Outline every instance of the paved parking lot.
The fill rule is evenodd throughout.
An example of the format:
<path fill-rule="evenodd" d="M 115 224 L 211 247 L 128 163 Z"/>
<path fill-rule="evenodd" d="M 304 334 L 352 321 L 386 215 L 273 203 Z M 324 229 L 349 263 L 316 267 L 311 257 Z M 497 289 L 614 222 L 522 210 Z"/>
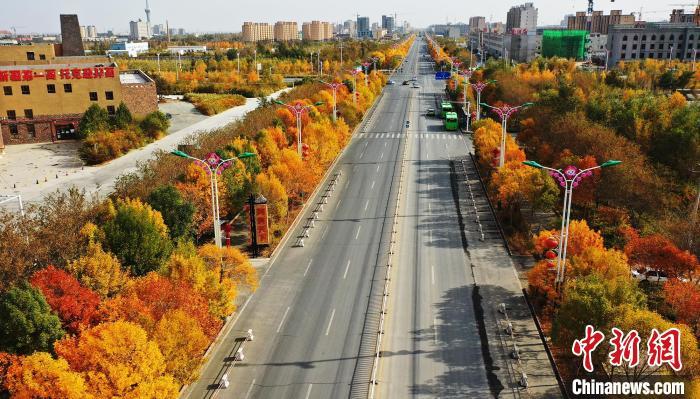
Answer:
<path fill-rule="evenodd" d="M 12 145 L 7 146 L 4 153 L 0 158 L 0 192 L 19 190 L 39 184 L 58 178 L 65 177 L 80 171 L 83 166 L 83 162 L 78 156 L 78 150 L 80 143 L 76 141 L 60 141 L 56 143 L 47 143 Z"/>

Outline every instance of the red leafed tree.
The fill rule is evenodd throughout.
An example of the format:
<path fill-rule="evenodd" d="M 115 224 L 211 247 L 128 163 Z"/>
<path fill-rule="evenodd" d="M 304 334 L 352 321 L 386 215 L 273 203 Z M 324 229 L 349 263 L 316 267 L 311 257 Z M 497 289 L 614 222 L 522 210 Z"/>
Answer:
<path fill-rule="evenodd" d="M 628 257 L 631 264 L 636 267 L 647 267 L 663 271 L 671 277 L 679 277 L 684 276 L 689 277 L 700 268 L 697 257 L 687 251 L 683 251 L 668 239 L 658 234 L 641 237 L 636 234 L 631 234 L 631 238 L 625 247 L 625 252 Z"/>
<path fill-rule="evenodd" d="M 98 323 L 100 319 L 98 309 L 100 302 L 99 296 L 91 290 L 82 286 L 73 276 L 52 266 L 47 267 L 35 273 L 30 280 L 31 284 L 41 290 L 49 305 L 58 315 L 66 329 L 77 334 L 82 328 L 89 327 Z"/>
<path fill-rule="evenodd" d="M 686 324 L 693 329 L 696 335 L 700 334 L 700 287 L 692 283 L 678 280 L 669 280 L 664 286 L 664 298 L 666 302 L 671 308 L 675 314 L 678 321 Z"/>

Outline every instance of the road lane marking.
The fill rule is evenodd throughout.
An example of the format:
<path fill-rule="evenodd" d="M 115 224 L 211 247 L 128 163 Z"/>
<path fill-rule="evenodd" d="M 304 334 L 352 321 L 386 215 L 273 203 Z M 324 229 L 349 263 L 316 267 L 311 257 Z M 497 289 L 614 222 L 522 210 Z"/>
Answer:
<path fill-rule="evenodd" d="M 364 152 L 364 150 L 363 150 L 360 155 L 360 158 L 363 158 Z"/>
<path fill-rule="evenodd" d="M 277 333 L 279 333 L 281 329 L 285 319 L 290 309 L 288 306 L 279 324 L 277 331 Z"/>
<path fill-rule="evenodd" d="M 364 209 L 364 211 L 366 211 L 368 207 L 369 203 L 369 198 L 366 202 Z"/>
<path fill-rule="evenodd" d="M 245 399 L 247 399 L 252 391 L 254 385 L 256 381 L 257 380 L 253 379 L 246 394 Z"/>
<path fill-rule="evenodd" d="M 331 314 L 331 315 L 328 326 L 326 330 L 325 335 L 328 336 L 329 334 L 330 328 L 332 324 L 335 312 L 335 308 L 334 308 Z M 310 389 L 309 390 L 310 392 Z"/>
<path fill-rule="evenodd" d="M 431 211 L 431 205 L 429 201 L 428 206 L 428 210 L 430 214 Z"/>
<path fill-rule="evenodd" d="M 378 172 L 380 168 L 380 164 L 378 164 L 376 170 Z"/>
<path fill-rule="evenodd" d="M 429 230 L 429 242 L 431 245 L 433 241 L 432 236 L 432 230 Z"/>
<path fill-rule="evenodd" d="M 375 181 L 373 180 L 371 185 L 371 189 L 373 189 L 375 184 Z"/>
<path fill-rule="evenodd" d="M 431 284 L 433 284 L 434 286 L 435 281 L 434 268 L 435 267 L 431 265 Z"/>
<path fill-rule="evenodd" d="M 329 229 L 327 226 L 324 230 L 324 231 L 321 237 L 321 240 L 323 240 L 325 236 Z"/>
<path fill-rule="evenodd" d="M 343 277 L 343 279 L 347 279 L 346 278 L 349 268 L 351 262 L 352 261 L 348 260 L 345 271 Z"/>
<path fill-rule="evenodd" d="M 356 241 L 358 239 L 361 228 L 361 225 L 359 225 L 356 233 L 355 237 Z"/>
<path fill-rule="evenodd" d="M 387 146 L 387 142 L 385 142 L 384 144 L 385 148 Z"/>
<path fill-rule="evenodd" d="M 309 385 L 306 396 L 306 397 L 304 398 L 309 399 L 311 391 L 313 384 L 309 384 Z"/>
<path fill-rule="evenodd" d="M 303 275 L 303 276 L 307 276 L 306 275 L 313 261 L 313 259 L 311 259 L 308 263 L 308 264 Z"/>
<path fill-rule="evenodd" d="M 380 156 L 380 160 L 383 159 L 384 153 L 383 151 Z"/>
<path fill-rule="evenodd" d="M 337 203 L 336 208 L 335 206 L 336 210 L 337 210 L 340 205 L 341 201 L 342 203 L 342 197 Z"/>

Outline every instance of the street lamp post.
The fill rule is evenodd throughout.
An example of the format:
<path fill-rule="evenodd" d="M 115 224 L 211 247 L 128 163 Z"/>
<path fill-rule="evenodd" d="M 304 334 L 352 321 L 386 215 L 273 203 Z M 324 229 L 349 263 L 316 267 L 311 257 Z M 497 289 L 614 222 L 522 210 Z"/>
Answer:
<path fill-rule="evenodd" d="M 469 84 L 469 80 L 473 74 L 473 70 L 465 70 L 458 73 L 463 76 L 464 80 L 464 89 L 463 98 L 464 104 L 463 106 L 465 113 L 467 124 L 467 132 L 470 128 L 470 103 L 467 99 L 467 89 Z"/>
<path fill-rule="evenodd" d="M 353 69 L 349 71 L 351 74 L 353 78 L 353 104 L 356 105 L 357 103 L 357 81 L 356 77 L 359 72 L 357 69 Z"/>
<path fill-rule="evenodd" d="M 481 106 L 480 108 L 481 100 L 481 95 L 482 91 L 486 88 L 488 84 L 496 81 L 480 81 L 470 85 L 476 90 L 477 94 L 477 99 L 476 104 L 477 102 L 476 111 L 476 120 L 478 121 L 480 120 L 481 112 Z"/>
<path fill-rule="evenodd" d="M 363 70 L 365 75 L 365 86 L 368 87 L 368 77 L 369 69 L 368 69 L 371 64 L 368 62 L 363 62 L 361 65 L 363 66 Z"/>
<path fill-rule="evenodd" d="M 377 69 L 377 63 L 379 60 L 379 58 L 377 57 L 372 57 L 371 59 L 373 63 L 373 70 L 376 71 Z"/>
<path fill-rule="evenodd" d="M 502 124 L 502 133 L 500 149 L 499 164 L 499 168 L 503 167 L 505 162 L 506 143 L 507 127 L 507 122 L 509 117 L 517 112 L 521 109 L 528 106 L 532 105 L 534 104 L 528 102 L 516 107 L 512 107 L 506 104 L 500 107 L 494 107 L 484 103 L 480 104 L 485 106 L 495 111 L 501 120 Z"/>
<path fill-rule="evenodd" d="M 237 74 L 240 75 L 240 50 L 236 52 L 237 62 Z"/>
<path fill-rule="evenodd" d="M 205 159 L 201 159 L 191 156 L 184 152 L 179 150 L 174 150 L 170 154 L 180 157 L 192 160 L 204 169 L 210 177 L 210 183 L 212 207 L 212 212 L 214 227 L 214 239 L 217 247 L 222 248 L 222 243 L 219 208 L 218 185 L 218 181 L 217 176 L 222 174 L 224 170 L 231 166 L 233 160 L 254 157 L 255 153 L 244 152 L 235 157 L 224 159 L 214 152 L 207 155 Z"/>
<path fill-rule="evenodd" d="M 610 55 L 609 49 L 608 51 L 607 46 L 604 47 L 605 53 L 605 65 L 604 67 L 606 72 L 608 71 L 609 53 Z"/>
<path fill-rule="evenodd" d="M 293 105 L 286 104 L 278 100 L 274 100 L 275 103 L 284 106 L 290 110 L 296 117 L 297 129 L 298 135 L 297 144 L 297 148 L 299 156 L 302 157 L 302 123 L 301 116 L 311 108 L 314 106 L 318 106 L 323 104 L 323 102 L 317 102 L 312 105 L 302 105 L 301 103 L 297 103 Z"/>
<path fill-rule="evenodd" d="M 550 175 L 557 180 L 560 186 L 564 188 L 564 193 L 562 219 L 557 257 L 555 286 L 558 292 L 560 292 L 565 278 L 566 256 L 568 243 L 571 205 L 573 189 L 579 185 L 582 179 L 592 176 L 594 170 L 618 165 L 622 161 L 613 160 L 609 160 L 597 166 L 581 170 L 574 166 L 570 165 L 563 169 L 556 169 L 544 166 L 534 161 L 523 161 L 525 165 L 539 169 L 547 170 Z"/>
<path fill-rule="evenodd" d="M 698 49 L 693 49 L 692 69 L 692 71 L 695 71 L 696 67 L 696 61 L 697 53 Z"/>
<path fill-rule="evenodd" d="M 323 81 L 319 81 L 332 89 L 333 97 L 333 116 L 332 118 L 335 123 L 337 119 L 336 113 L 337 95 L 337 91 L 342 85 L 343 87 L 343 83 L 335 83 L 337 82 L 330 83 Z"/>

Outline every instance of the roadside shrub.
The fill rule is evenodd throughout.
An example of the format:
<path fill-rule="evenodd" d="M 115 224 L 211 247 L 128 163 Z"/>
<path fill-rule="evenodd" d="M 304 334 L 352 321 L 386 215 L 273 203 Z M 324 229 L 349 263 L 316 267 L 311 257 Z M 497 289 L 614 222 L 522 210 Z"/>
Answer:
<path fill-rule="evenodd" d="M 107 131 L 102 131 L 94 133 L 83 140 L 83 144 L 79 151 L 79 155 L 87 164 L 92 165 L 103 163 L 119 157 L 123 155 L 132 149 L 142 147 L 145 143 L 144 138 L 136 132 L 131 130 L 118 130 L 113 132 Z"/>
<path fill-rule="evenodd" d="M 96 132 L 107 130 L 110 124 L 108 112 L 95 103 L 86 110 L 81 119 L 79 125 L 79 132 L 78 134 L 80 138 L 85 138 Z"/>
<path fill-rule="evenodd" d="M 166 133 L 170 125 L 169 121 L 163 113 L 159 111 L 154 112 L 149 114 L 140 122 L 139 126 L 142 130 L 145 136 L 151 139 L 157 139 L 161 137 Z"/>
<path fill-rule="evenodd" d="M 236 94 L 215 94 L 193 93 L 189 93 L 185 95 L 184 99 L 194 104 L 197 109 L 204 114 L 209 116 L 217 114 L 231 108 L 245 104 L 246 100 L 244 97 Z"/>

